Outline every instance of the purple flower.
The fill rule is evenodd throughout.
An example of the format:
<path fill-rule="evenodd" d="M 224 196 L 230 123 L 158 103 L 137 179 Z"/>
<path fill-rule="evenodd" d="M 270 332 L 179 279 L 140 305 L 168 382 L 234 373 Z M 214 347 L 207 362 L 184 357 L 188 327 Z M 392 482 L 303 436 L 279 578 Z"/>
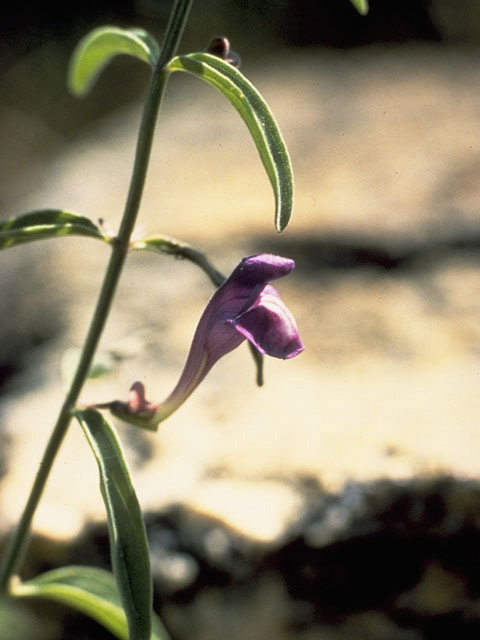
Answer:
<path fill-rule="evenodd" d="M 142 383 L 135 383 L 130 392 L 128 404 L 115 402 L 111 406 L 112 412 L 127 420 L 142 424 L 156 425 L 176 410 L 196 388 L 219 358 L 231 351 L 247 339 L 263 354 L 285 359 L 292 358 L 304 350 L 294 318 L 280 298 L 278 292 L 268 283 L 289 274 L 295 266 L 293 260 L 269 254 L 257 254 L 243 259 L 230 276 L 213 294 L 199 321 L 183 371 L 177 384 L 166 400 L 157 405 L 145 400 L 144 389 Z"/>

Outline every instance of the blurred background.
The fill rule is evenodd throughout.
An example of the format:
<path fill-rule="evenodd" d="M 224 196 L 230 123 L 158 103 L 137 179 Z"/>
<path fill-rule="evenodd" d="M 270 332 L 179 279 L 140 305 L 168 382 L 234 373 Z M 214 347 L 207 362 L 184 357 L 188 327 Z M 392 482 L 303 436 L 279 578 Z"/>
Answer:
<path fill-rule="evenodd" d="M 267 250 L 295 258 L 296 271 L 277 287 L 297 320 L 307 351 L 292 362 L 266 361 L 266 385 L 255 388 L 253 365 L 245 348 L 221 360 L 195 394 L 153 437 L 119 426 L 147 517 L 159 609 L 175 639 L 235 638 L 326 640 L 432 640 L 447 629 L 454 637 L 477 638 L 480 628 L 478 439 L 480 318 L 480 2 L 476 0 L 371 0 L 369 16 L 360 17 L 348 0 L 206 0 L 195 3 L 180 51 L 204 50 L 213 36 L 226 35 L 242 58 L 242 70 L 269 102 L 290 149 L 296 180 L 296 207 L 290 226 L 281 236 L 273 230 L 273 198 L 256 151 L 235 111 L 209 87 L 189 77 L 172 77 L 158 128 L 138 232 L 176 236 L 205 251 L 226 274 L 245 255 Z M 145 28 L 161 39 L 172 2 L 159 0 L 67 4 L 20 2 L 2 11 L 0 57 L 0 218 L 43 207 L 64 207 L 117 226 L 124 203 L 148 69 L 125 57 L 114 60 L 86 100 L 69 97 L 65 81 L 69 58 L 77 41 L 92 28 L 106 23 Z M 107 257 L 106 249 L 87 239 L 61 239 L 0 253 L 0 303 L 1 535 L 15 521 L 43 447 L 62 395 L 62 370 L 68 372 L 85 333 Z M 84 400 L 101 401 L 124 396 L 134 378 L 143 380 L 153 401 L 168 393 L 179 375 L 198 316 L 212 291 L 209 282 L 193 266 L 167 257 L 132 255 L 100 351 L 100 363 L 108 375 L 88 384 Z M 107 543 L 95 467 L 79 433 L 71 430 L 34 525 L 37 532 L 25 575 L 73 561 L 108 565 Z M 63 634 L 71 640 L 109 637 L 67 615 Z M 14 639 L 41 638 L 38 624 L 27 617 Z M 61 637 L 54 619 L 44 615 L 44 638 Z"/>
<path fill-rule="evenodd" d="M 436 212 L 434 225 L 442 236 L 452 220 L 447 213 L 457 205 L 450 200 L 463 199 L 454 219 L 456 242 L 465 242 L 465 225 L 473 207 L 476 214 L 475 166 L 476 161 L 471 122 L 465 122 L 459 147 L 455 140 L 462 116 L 476 118 L 473 109 L 456 89 L 463 79 L 473 97 L 476 86 L 475 70 L 480 32 L 479 6 L 476 0 L 460 0 L 453 5 L 445 0 L 372 1 L 368 17 L 360 17 L 348 0 L 302 1 L 207 0 L 195 5 L 181 46 L 183 52 L 205 48 L 214 34 L 226 34 L 242 55 L 244 72 L 255 81 L 262 78 L 291 150 L 298 181 L 297 230 L 312 223 L 322 235 L 317 241 L 324 243 L 326 229 L 335 232 L 344 226 L 357 238 L 371 222 L 375 236 L 387 229 L 390 244 L 403 243 L 390 232 L 409 229 L 408 243 L 418 240 L 416 233 L 438 201 L 446 215 Z M 51 176 L 55 158 L 90 132 L 101 122 L 142 100 L 149 72 L 125 56 L 112 62 L 88 99 L 78 100 L 69 95 L 65 81 L 69 58 L 77 41 L 92 28 L 101 24 L 140 25 L 161 39 L 171 3 L 165 0 L 80 3 L 68 4 L 20 2 L 3 10 L 0 50 L 0 109 L 1 133 L 0 172 L 0 219 L 40 206 L 60 206 L 59 180 Z M 6 346 L 0 347 L 0 381 L 14 369 L 24 346 L 42 340 L 56 320 L 48 316 L 46 321 L 27 327 L 32 340 L 14 339 L 15 326 L 7 333 Z M 358 259 L 347 254 L 360 251 L 367 262 L 377 250 L 380 265 L 400 257 L 381 255 L 397 251 L 399 247 L 360 246 L 344 247 L 338 238 L 321 259 L 328 262 L 332 251 L 341 253 L 340 262 Z M 203 153 L 219 165 L 232 160 L 219 155 L 220 142 L 200 144 Z M 26 305 L 25 317 L 31 317 L 30 306 L 5 292 L 2 315 L 11 318 L 8 307 Z M 245 134 L 234 118 L 224 123 L 233 140 L 237 132 L 242 145 Z M 25 197 L 56 182 L 58 196 Z M 396 142 L 408 155 L 392 163 Z M 189 101 L 206 94 L 196 87 L 197 94 L 179 95 L 178 100 Z M 450 164 L 449 176 L 440 175 L 435 163 Z M 427 175 L 418 174 L 414 165 L 423 163 Z M 289 90 L 289 95 L 281 96 L 282 81 Z M 366 162 L 379 164 L 367 174 Z M 295 100 L 295 80 L 301 96 Z M 310 249 L 318 255 L 318 242 Z M 209 128 L 204 136 L 214 135 Z"/>
<path fill-rule="evenodd" d="M 56 141 L 70 140 L 81 134 L 82 127 L 128 101 L 140 97 L 145 81 L 145 74 L 130 60 L 115 61 L 90 99 L 84 103 L 67 96 L 64 82 L 69 56 L 76 42 L 94 26 L 110 23 L 122 25 L 141 24 L 161 40 L 170 5 L 167 0 L 123 0 L 119 2 L 85 2 L 63 5 L 53 2 L 36 3 L 22 1 L 3 9 L 0 54 L 3 117 L 8 125 L 9 110 L 16 110 L 26 121 L 39 123 L 37 137 L 33 139 L 10 126 L 3 127 L 2 136 L 2 171 L 13 178 L 40 145 L 46 154 Z M 207 0 L 193 7 L 193 13 L 182 44 L 185 51 L 206 47 L 214 33 L 227 34 L 233 42 L 241 45 L 243 59 L 248 66 L 262 63 L 288 48 L 298 49 L 315 48 L 318 56 L 321 50 L 363 48 L 374 45 L 396 46 L 403 44 L 430 43 L 442 48 L 455 46 L 472 47 L 479 43 L 480 33 L 478 3 L 474 0 L 460 0 L 453 5 L 445 0 L 406 0 L 400 3 L 390 0 L 371 2 L 369 17 L 361 17 L 347 0 L 325 0 L 321 2 L 282 0 L 259 2 L 252 0 Z M 27 146 L 22 162 L 18 161 L 22 142 Z M 46 140 L 37 140 L 43 130 Z M 114 86 L 119 87 L 112 96 Z"/>

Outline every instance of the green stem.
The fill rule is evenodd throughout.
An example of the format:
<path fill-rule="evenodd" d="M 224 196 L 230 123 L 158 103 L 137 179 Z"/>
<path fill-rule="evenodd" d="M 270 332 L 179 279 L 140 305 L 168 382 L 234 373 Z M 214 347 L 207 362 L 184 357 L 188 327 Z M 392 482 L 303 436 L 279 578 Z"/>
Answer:
<path fill-rule="evenodd" d="M 0 591 L 6 592 L 11 577 L 18 569 L 28 544 L 33 517 L 41 497 L 54 461 L 71 421 L 72 411 L 77 401 L 90 369 L 97 346 L 104 328 L 129 247 L 130 237 L 136 221 L 145 182 L 157 117 L 168 77 L 165 66 L 174 55 L 183 31 L 193 0 L 176 0 L 167 26 L 165 38 L 158 63 L 153 72 L 140 126 L 132 175 L 127 200 L 118 235 L 112 246 L 112 252 L 78 366 L 44 453 L 28 499 L 21 517 L 6 547 L 0 567 Z"/>

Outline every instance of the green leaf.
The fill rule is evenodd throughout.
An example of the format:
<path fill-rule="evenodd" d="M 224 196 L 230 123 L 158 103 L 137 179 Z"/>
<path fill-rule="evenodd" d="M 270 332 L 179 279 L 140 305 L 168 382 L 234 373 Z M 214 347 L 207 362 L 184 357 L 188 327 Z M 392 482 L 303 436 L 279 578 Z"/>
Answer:
<path fill-rule="evenodd" d="M 47 572 L 28 582 L 12 582 L 11 593 L 14 597 L 25 598 L 42 598 L 64 604 L 90 617 L 99 623 L 121 640 L 129 640 L 127 620 L 122 605 L 114 577 L 110 572 L 97 568 L 81 566 L 71 566 Z M 149 640 L 168 640 L 168 635 L 157 616 L 154 616 L 152 633 Z"/>
<path fill-rule="evenodd" d="M 367 15 L 369 10 L 369 7 L 368 0 L 349 0 L 361 15 Z"/>
<path fill-rule="evenodd" d="M 141 28 L 131 28 L 126 32 L 132 34 L 142 40 L 148 51 L 149 61 L 152 67 L 157 63 L 160 56 L 160 47 L 155 37 L 147 31 Z"/>
<path fill-rule="evenodd" d="M 284 141 L 274 117 L 265 101 L 252 84 L 234 67 L 220 58 L 206 53 L 195 53 L 173 58 L 166 68 L 170 71 L 184 71 L 194 75 L 215 87 L 231 102 L 246 124 L 253 138 L 274 191 L 276 205 L 275 224 L 277 231 L 282 231 L 288 224 L 293 206 L 293 175 L 289 155 Z"/>
<path fill-rule="evenodd" d="M 165 236 L 154 236 L 135 241 L 132 246 L 133 250 L 146 250 L 171 255 L 191 261 L 202 269 L 216 287 L 220 286 L 226 280 L 225 276 L 218 271 L 208 259 L 204 253 L 181 241 Z"/>
<path fill-rule="evenodd" d="M 7 220 L 0 224 L 0 249 L 8 248 L 20 244 L 38 240 L 71 235 L 77 235 L 93 237 L 110 243 L 110 238 L 103 233 L 101 229 L 88 218 L 61 210 L 51 209 L 31 212 Z"/>
<path fill-rule="evenodd" d="M 93 30 L 82 39 L 77 46 L 72 56 L 68 74 L 68 85 L 70 90 L 74 95 L 83 96 L 89 92 L 101 72 L 116 55 L 125 54 L 138 58 L 154 67 L 159 57 L 159 45 L 153 36 L 141 29 L 123 29 L 112 26 L 105 26 Z"/>
<path fill-rule="evenodd" d="M 144 524 L 141 511 L 124 457 L 117 437 L 113 428 L 97 410 L 91 409 L 78 410 L 74 413 L 81 425 L 98 463 L 100 475 L 100 485 L 107 512 L 113 570 L 127 619 L 131 638 L 137 640 L 149 640 L 151 631 L 152 582 L 149 555 Z"/>

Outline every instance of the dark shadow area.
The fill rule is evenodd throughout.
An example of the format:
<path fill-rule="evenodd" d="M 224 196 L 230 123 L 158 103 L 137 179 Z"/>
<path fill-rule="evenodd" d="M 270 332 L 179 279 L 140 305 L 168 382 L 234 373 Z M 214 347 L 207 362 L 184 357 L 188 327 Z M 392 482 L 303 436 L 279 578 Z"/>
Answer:
<path fill-rule="evenodd" d="M 239 24 L 233 27 L 236 32 L 246 34 L 251 28 L 256 35 L 261 33 L 285 46 L 305 46 L 318 45 L 344 48 L 380 43 L 398 43 L 416 41 L 440 41 L 448 39 L 451 30 L 444 25 L 456 22 L 462 25 L 472 13 L 472 3 L 466 0 L 457 1 L 455 12 L 450 11 L 446 3 L 439 0 L 406 0 L 400 3 L 393 0 L 370 0 L 370 11 L 367 17 L 360 16 L 348 0 L 276 0 L 268 3 L 258 0 L 206 0 L 193 6 L 193 22 L 202 22 L 208 18 L 214 28 L 219 25 L 229 26 L 233 17 Z M 3 9 L 1 33 L 0 62 L 2 69 L 12 59 L 29 52 L 45 43 L 46 39 L 65 40 L 98 24 L 116 22 L 122 24 L 135 22 L 157 27 L 159 34 L 166 22 L 171 4 L 169 0 L 103 0 L 99 2 L 75 2 L 61 5 L 50 0 L 39 4 L 31 0 L 23 0 Z"/>
<path fill-rule="evenodd" d="M 297 269 L 301 271 L 303 276 L 321 274 L 327 271 L 332 275 L 343 275 L 347 271 L 369 268 L 371 270 L 397 272 L 414 277 L 419 273 L 452 258 L 466 259 L 468 261 L 480 261 L 480 234 L 473 232 L 464 234 L 453 231 L 450 237 L 419 240 L 396 239 L 392 238 L 376 239 L 369 236 L 362 237 L 358 234 L 323 234 L 319 237 L 288 235 L 281 237 L 265 236 L 256 245 L 258 252 L 263 251 L 289 256 L 297 261 Z"/>
<path fill-rule="evenodd" d="M 66 95 L 64 79 L 70 54 L 79 39 L 92 28 L 103 24 L 134 25 L 148 29 L 161 41 L 171 5 L 170 0 L 127 0 L 60 4 L 49 1 L 39 4 L 29 0 L 24 0 L 4 8 L 0 30 L 0 76 L 2 83 L 2 103 L 12 101 L 23 109 L 31 110 L 38 119 L 44 120 L 64 137 L 71 138 L 87 123 L 138 97 L 145 86 L 147 75 L 130 61 L 114 62 L 102 77 L 102 81 L 88 101 L 78 102 Z M 480 40 L 480 25 L 471 19 L 469 0 L 459 2 L 455 13 L 447 10 L 441 0 L 409 0 L 400 3 L 393 0 L 371 0 L 369 16 L 361 17 L 348 0 L 282 0 L 264 3 L 258 0 L 206 0 L 193 5 L 191 20 L 182 43 L 182 50 L 196 50 L 206 48 L 212 37 L 220 34 L 228 36 L 241 50 L 239 55 L 251 65 L 260 58 L 272 56 L 280 49 L 287 47 L 317 47 L 345 49 L 376 44 L 395 44 L 417 42 L 449 42 L 453 32 L 455 43 L 460 43 L 467 24 L 472 32 L 462 40 L 471 43 Z M 26 94 L 27 79 L 30 87 Z"/>
<path fill-rule="evenodd" d="M 203 630 L 196 627 L 202 619 L 210 620 L 213 640 L 224 638 L 225 623 L 237 629 L 233 637 L 256 637 L 255 607 L 261 592 L 264 609 L 268 609 L 269 590 L 274 582 L 276 598 L 282 592 L 277 622 L 268 632 L 294 638 L 310 637 L 308 633 L 331 633 L 334 638 L 348 637 L 436 640 L 445 628 L 459 638 L 474 639 L 480 631 L 480 618 L 476 604 L 480 595 L 480 532 L 477 514 L 480 506 L 480 487 L 478 483 L 440 476 L 436 478 L 418 478 L 402 482 L 382 480 L 364 484 L 351 482 L 339 494 L 329 494 L 314 479 L 300 478 L 295 484 L 306 505 L 282 540 L 273 549 L 246 538 L 217 521 L 179 506 L 146 517 L 152 557 L 157 610 L 162 614 L 174 640 L 193 637 Z M 108 567 L 108 538 L 105 526 L 89 526 L 80 540 L 59 552 L 63 561 Z M 95 624 L 71 614 L 66 614 L 63 638 L 78 640 L 85 637 L 106 638 L 111 637 Z M 33 573 L 55 567 L 53 560 L 42 562 L 38 555 L 30 569 Z M 247 627 L 239 628 L 242 618 L 235 615 L 247 605 L 254 608 Z M 213 554 L 212 537 L 223 542 Z M 370 633 L 365 634 L 365 622 L 373 616 Z"/>

